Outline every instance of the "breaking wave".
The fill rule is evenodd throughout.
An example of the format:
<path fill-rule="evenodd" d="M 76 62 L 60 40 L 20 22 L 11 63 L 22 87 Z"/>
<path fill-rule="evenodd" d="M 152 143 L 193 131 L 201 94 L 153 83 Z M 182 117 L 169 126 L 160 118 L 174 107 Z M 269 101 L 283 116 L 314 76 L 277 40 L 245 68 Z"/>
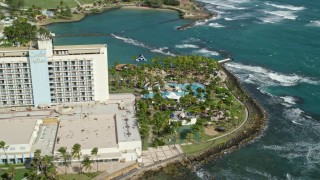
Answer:
<path fill-rule="evenodd" d="M 320 20 L 316 20 L 314 21 L 310 21 L 310 23 L 306 25 L 309 26 L 320 27 Z"/>
<path fill-rule="evenodd" d="M 239 78 L 248 83 L 253 84 L 264 86 L 294 86 L 300 83 L 317 84 L 319 84 L 319 81 L 315 80 L 314 79 L 314 78 L 305 77 L 294 74 L 283 74 L 275 72 L 272 71 L 258 66 L 255 66 L 245 65 L 237 63 L 227 63 L 226 66 L 227 68 L 239 76 Z"/>
<path fill-rule="evenodd" d="M 182 48 L 180 49 L 185 48 L 190 48 L 195 49 L 199 48 L 199 46 L 192 44 L 181 44 L 179 45 L 175 45 L 176 48 Z"/>
<path fill-rule="evenodd" d="M 285 9 L 295 11 L 300 11 L 305 9 L 305 7 L 301 6 L 286 5 L 273 4 L 273 3 L 266 2 L 265 4 L 267 5 L 281 9 Z"/>
<path fill-rule="evenodd" d="M 122 37 L 114 34 L 111 34 L 111 36 L 117 39 L 121 40 L 126 43 L 135 45 L 136 46 L 144 47 L 145 48 L 149 49 L 149 47 L 143 43 L 133 39 L 129 38 Z"/>
<path fill-rule="evenodd" d="M 176 56 L 176 55 L 170 52 L 169 52 L 167 47 L 162 47 L 164 48 L 151 49 L 150 51 L 152 52 L 161 54 L 169 56 Z"/>
<path fill-rule="evenodd" d="M 198 50 L 193 51 L 193 53 L 200 54 L 207 57 L 214 56 L 219 56 L 219 53 L 215 51 L 211 51 L 207 49 L 203 48 Z"/>
<path fill-rule="evenodd" d="M 126 43 L 141 47 L 148 49 L 152 52 L 165 55 L 170 56 L 175 56 L 175 54 L 174 54 L 170 52 L 169 52 L 167 47 L 162 48 L 158 48 L 150 46 L 136 40 L 129 38 L 123 37 L 113 34 L 111 34 L 111 36 L 117 39 L 121 40 Z"/>
<path fill-rule="evenodd" d="M 291 107 L 291 106 L 296 104 L 297 99 L 295 97 L 289 96 L 285 96 L 283 97 L 279 97 L 285 102 L 281 103 L 287 107 Z"/>
<path fill-rule="evenodd" d="M 218 23 L 210 23 L 207 25 L 211 27 L 219 28 L 226 27 Z"/>

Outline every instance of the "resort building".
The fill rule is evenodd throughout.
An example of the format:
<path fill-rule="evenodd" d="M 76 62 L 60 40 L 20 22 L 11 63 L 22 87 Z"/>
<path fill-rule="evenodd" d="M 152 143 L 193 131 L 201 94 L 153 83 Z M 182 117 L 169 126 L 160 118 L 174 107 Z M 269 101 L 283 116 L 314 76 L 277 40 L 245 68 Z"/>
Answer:
<path fill-rule="evenodd" d="M 191 115 L 188 113 L 186 113 L 182 111 L 174 111 L 171 115 L 170 120 L 169 118 L 169 123 L 174 122 L 181 122 L 181 125 L 191 125 L 196 124 L 197 120 L 197 118 L 195 116 Z"/>
<path fill-rule="evenodd" d="M 0 109 L 0 141 L 4 141 L 9 147 L 4 150 L 0 148 L 0 164 L 5 163 L 24 163 L 29 162 L 34 156 L 34 152 L 39 148 L 42 155 L 53 155 L 58 158 L 60 155 L 58 151 L 59 147 L 66 147 L 68 153 L 71 153 L 73 145 L 77 143 L 81 145 L 81 161 L 84 156 L 90 155 L 93 148 L 98 148 L 98 156 L 91 157 L 92 160 L 101 161 L 136 161 L 141 162 L 142 144 L 135 116 L 135 109 L 134 104 L 135 98 L 133 94 L 111 94 L 109 100 L 102 102 L 91 102 L 73 103 L 58 105 L 53 105 L 42 109 L 34 107 L 26 107 L 4 108 Z M 78 161 L 78 159 L 73 159 L 73 161 Z"/>
<path fill-rule="evenodd" d="M 99 101 L 106 101 L 109 97 L 107 47 L 106 45 L 83 45 L 61 46 L 53 46 L 52 39 L 39 39 L 35 48 L 16 47 L 12 48 L 0 48 L 0 107 L 32 106 L 36 107 L 41 106 L 47 106 L 56 104 L 82 102 Z"/>
<path fill-rule="evenodd" d="M 37 149 L 41 150 L 43 155 L 48 155 L 52 154 L 52 148 L 54 144 L 54 141 L 57 128 L 57 121 L 50 123 L 46 122 L 46 120 L 36 119 L 29 119 L 26 118 L 22 119 L 0 119 L 0 133 L 1 141 L 4 141 L 6 143 L 7 147 L 3 149 L 0 149 L 0 164 L 9 163 L 29 163 L 34 156 L 34 151 Z"/>
<path fill-rule="evenodd" d="M 91 150 L 96 147 L 99 153 L 98 159 L 94 159 L 97 157 L 91 157 L 95 160 L 104 161 L 141 161 L 142 144 L 136 120 L 134 116 L 135 114 L 134 104 L 135 98 L 133 94 L 111 94 L 109 100 L 103 103 L 85 104 L 81 104 L 71 107 L 61 107 L 60 112 L 60 122 L 54 152 L 55 154 L 59 154 L 58 149 L 61 147 L 66 147 L 69 153 L 71 153 L 73 145 L 77 143 L 81 145 L 81 150 L 82 156 L 91 155 Z M 69 110 L 62 110 L 67 108 Z M 65 111 L 62 114 L 61 111 Z"/>

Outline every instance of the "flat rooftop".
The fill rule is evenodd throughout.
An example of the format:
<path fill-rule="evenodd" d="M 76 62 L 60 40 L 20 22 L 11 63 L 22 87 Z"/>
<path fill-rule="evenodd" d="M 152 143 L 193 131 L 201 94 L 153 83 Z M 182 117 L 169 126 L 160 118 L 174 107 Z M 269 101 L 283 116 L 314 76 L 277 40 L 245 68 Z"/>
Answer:
<path fill-rule="evenodd" d="M 90 44 L 86 45 L 67 45 L 55 46 L 54 45 L 53 50 L 62 50 L 77 49 L 98 49 L 106 47 L 106 44 Z"/>
<path fill-rule="evenodd" d="M 67 119 L 61 118 L 61 119 L 57 136 L 57 140 L 55 150 L 56 151 L 61 147 L 65 147 L 69 150 L 71 150 L 74 144 L 79 143 L 82 149 L 91 149 L 95 147 L 102 148 L 107 148 L 118 147 L 116 140 L 115 125 L 114 114 L 104 115 L 93 115 L 89 114 L 85 117 L 73 119 Z"/>
<path fill-rule="evenodd" d="M 0 120 L 0 140 L 6 142 L 6 144 L 10 145 L 17 144 L 29 144 L 30 140 L 36 124 L 38 120 L 32 119 L 27 119 L 19 120 L 21 119 L 16 119 L 14 120 Z"/>
<path fill-rule="evenodd" d="M 57 143 L 55 148 L 56 150 L 60 147 L 66 147 L 70 150 L 75 143 L 81 144 L 82 149 L 97 147 L 99 148 L 118 147 L 118 142 L 137 141 L 141 140 L 135 116 L 134 104 L 135 98 L 133 94 L 110 94 L 110 99 L 103 103 L 83 103 L 70 105 L 72 109 L 64 114 L 59 115 L 60 123 L 57 138 L 59 138 L 59 143 Z M 125 108 L 123 109 L 119 109 L 119 104 L 120 102 L 124 104 Z"/>
<path fill-rule="evenodd" d="M 18 109 L 14 108 L 15 110 L 13 111 L 7 108 L 8 109 L 3 108 L 5 109 L 0 109 L 0 120 L 3 119 L 13 119 L 18 118 L 23 119 L 21 118 L 35 119 L 35 118 L 39 119 L 50 116 L 53 112 L 53 110 L 33 110 L 29 111 L 25 109 L 27 108 L 20 108 Z"/>
<path fill-rule="evenodd" d="M 30 48 L 29 47 L 8 47 L 6 48 L 0 48 L 0 52 L 17 51 L 28 51 Z M 35 49 L 33 48 L 31 48 L 31 49 Z"/>

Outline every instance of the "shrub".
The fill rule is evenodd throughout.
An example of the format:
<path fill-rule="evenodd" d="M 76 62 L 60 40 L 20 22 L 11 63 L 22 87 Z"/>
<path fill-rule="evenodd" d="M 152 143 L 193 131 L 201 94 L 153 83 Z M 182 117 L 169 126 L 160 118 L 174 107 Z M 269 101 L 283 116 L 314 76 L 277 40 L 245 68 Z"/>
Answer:
<path fill-rule="evenodd" d="M 180 1 L 178 0 L 164 0 L 163 3 L 163 4 L 168 5 L 175 6 L 179 6 L 180 5 Z"/>

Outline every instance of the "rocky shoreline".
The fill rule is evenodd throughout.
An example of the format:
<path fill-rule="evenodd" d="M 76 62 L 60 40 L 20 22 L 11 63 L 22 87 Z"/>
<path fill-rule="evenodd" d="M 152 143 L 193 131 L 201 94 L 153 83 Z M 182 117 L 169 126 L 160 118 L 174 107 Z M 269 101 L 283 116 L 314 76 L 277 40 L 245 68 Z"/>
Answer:
<path fill-rule="evenodd" d="M 249 112 L 249 116 L 247 121 L 243 128 L 229 136 L 233 136 L 230 140 L 218 146 L 213 146 L 201 152 L 197 153 L 197 155 L 182 156 L 178 159 L 174 161 L 170 161 L 154 167 L 146 168 L 141 171 L 136 173 L 129 178 L 132 179 L 143 179 L 143 177 L 149 177 L 149 176 L 162 171 L 172 173 L 174 174 L 176 170 L 173 170 L 177 167 L 184 166 L 190 169 L 190 170 L 194 170 L 195 165 L 201 163 L 206 163 L 209 161 L 213 161 L 221 157 L 227 153 L 233 152 L 250 143 L 254 140 L 261 135 L 266 126 L 265 126 L 268 115 L 259 103 L 255 101 L 252 97 L 250 97 L 246 91 L 242 86 L 240 80 L 223 66 L 220 68 L 227 74 L 229 82 L 241 93 L 244 93 L 246 101 L 243 102 L 247 108 Z"/>

